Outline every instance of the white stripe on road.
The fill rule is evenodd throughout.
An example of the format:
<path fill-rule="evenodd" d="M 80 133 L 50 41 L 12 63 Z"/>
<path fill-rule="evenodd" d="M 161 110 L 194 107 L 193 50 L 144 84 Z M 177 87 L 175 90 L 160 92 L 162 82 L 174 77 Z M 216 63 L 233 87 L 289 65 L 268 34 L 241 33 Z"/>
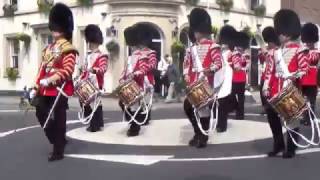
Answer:
<path fill-rule="evenodd" d="M 268 156 L 265 154 L 261 154 L 259 155 L 238 156 L 223 157 L 211 158 L 182 158 L 166 159 L 161 161 L 178 162 L 183 162 L 200 161 L 222 161 L 235 160 L 250 159 L 254 159 L 265 158 Z M 310 148 L 312 149 L 307 149 L 299 150 L 298 149 L 297 154 L 306 154 L 320 152 L 320 148 Z"/>

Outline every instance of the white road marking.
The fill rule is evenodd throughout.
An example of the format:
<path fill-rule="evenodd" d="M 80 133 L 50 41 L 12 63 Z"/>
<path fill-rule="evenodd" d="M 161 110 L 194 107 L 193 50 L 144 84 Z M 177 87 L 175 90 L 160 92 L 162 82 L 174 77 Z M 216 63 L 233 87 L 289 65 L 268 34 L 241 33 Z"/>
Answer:
<path fill-rule="evenodd" d="M 102 155 L 82 154 L 67 154 L 66 157 L 76 158 L 85 159 L 95 160 L 102 161 L 117 162 L 129 164 L 143 165 L 146 166 L 151 165 L 170 158 L 175 157 L 172 155 L 167 156 L 163 155 Z"/>
<path fill-rule="evenodd" d="M 105 144 L 118 144 L 123 145 L 146 146 L 186 146 L 193 135 L 192 127 L 187 119 L 168 119 L 153 121 L 147 126 L 143 126 L 141 130 L 141 135 L 129 139 L 125 134 L 128 128 L 128 124 L 125 122 L 119 122 L 107 123 L 102 131 L 91 133 L 87 132 L 85 127 L 77 128 L 67 132 L 67 136 L 74 139 L 90 142 Z M 272 137 L 269 125 L 265 122 L 260 122 L 244 120 L 228 120 L 228 131 L 225 133 L 220 133 L 212 132 L 211 136 L 214 138 L 209 138 L 209 144 L 222 144 L 233 143 L 248 142 L 256 140 L 266 139 Z"/>

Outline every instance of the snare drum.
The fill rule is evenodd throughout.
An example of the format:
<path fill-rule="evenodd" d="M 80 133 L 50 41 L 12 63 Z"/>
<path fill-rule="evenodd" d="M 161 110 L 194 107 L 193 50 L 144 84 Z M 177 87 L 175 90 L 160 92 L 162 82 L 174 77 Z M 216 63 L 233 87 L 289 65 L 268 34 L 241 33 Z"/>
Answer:
<path fill-rule="evenodd" d="M 143 94 L 141 89 L 137 83 L 132 79 L 130 80 L 128 80 L 121 84 L 119 86 L 117 89 L 117 95 L 119 96 L 120 100 L 125 106 L 129 107 L 131 106 L 142 99 L 143 98 Z"/>
<path fill-rule="evenodd" d="M 196 82 L 186 89 L 187 95 L 187 97 L 189 101 L 196 109 L 200 109 L 208 105 L 213 102 L 215 98 L 213 89 L 211 88 L 208 82 L 204 79 L 203 79 Z"/>
<path fill-rule="evenodd" d="M 75 93 L 79 98 L 80 102 L 84 104 L 84 105 L 88 105 L 88 104 L 92 103 L 99 94 L 99 90 L 93 84 L 89 79 L 83 79 L 85 80 L 80 80 L 80 81 L 76 83 L 75 88 Z"/>
<path fill-rule="evenodd" d="M 286 123 L 292 123 L 292 122 L 300 120 L 303 116 L 304 113 L 307 109 L 307 104 L 305 99 L 300 92 L 297 87 L 295 87 L 291 82 L 290 84 L 284 88 L 274 97 L 269 101 L 273 108 L 276 110 Z"/>

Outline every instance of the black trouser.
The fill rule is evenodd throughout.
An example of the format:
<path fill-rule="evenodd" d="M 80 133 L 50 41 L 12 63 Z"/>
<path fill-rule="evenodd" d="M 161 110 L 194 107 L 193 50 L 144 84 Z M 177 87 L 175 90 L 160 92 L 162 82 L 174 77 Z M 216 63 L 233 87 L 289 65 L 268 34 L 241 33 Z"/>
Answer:
<path fill-rule="evenodd" d="M 265 107 L 267 103 L 267 100 L 263 94 L 263 91 L 264 81 L 262 78 L 260 82 L 260 87 L 259 87 L 261 102 L 263 107 Z"/>
<path fill-rule="evenodd" d="M 227 129 L 227 124 L 228 116 L 230 109 L 230 104 L 232 96 L 230 94 L 229 96 L 219 99 L 218 100 L 219 105 L 218 108 L 218 121 L 217 128 L 218 128 L 224 131 L 225 130 Z"/>
<path fill-rule="evenodd" d="M 189 102 L 187 98 L 186 98 L 184 102 L 184 110 L 194 130 L 195 135 L 198 135 L 207 137 L 207 135 L 202 134 L 202 133 L 197 123 L 196 116 L 195 118 L 194 112 L 194 108 L 193 108 L 191 103 Z M 204 130 L 208 130 L 209 129 L 209 125 L 210 117 L 203 117 L 205 118 L 200 118 L 200 122 Z"/>
<path fill-rule="evenodd" d="M 244 111 L 245 93 L 245 82 L 241 83 L 237 83 L 233 82 L 232 85 L 232 94 L 233 98 L 234 106 L 236 110 L 236 117 L 239 118 L 244 118 Z"/>
<path fill-rule="evenodd" d="M 50 119 L 48 123 L 46 128 L 44 130 L 47 137 L 50 143 L 54 145 L 55 148 L 63 153 L 64 148 L 66 141 L 65 137 L 66 131 L 66 112 L 68 105 L 68 99 L 61 95 L 56 105 L 52 114 L 53 115 Z M 44 126 L 45 122 L 50 111 L 53 105 L 56 98 L 54 95 L 54 97 L 46 96 L 43 96 L 39 97 L 39 103 L 37 107 L 36 108 L 36 115 L 39 122 L 42 127 Z"/>
<path fill-rule="evenodd" d="M 90 124 L 89 126 L 94 129 L 98 129 L 104 126 L 103 115 L 103 110 L 102 105 L 99 105 L 95 112 L 94 112 L 91 122 L 90 120 Z M 92 107 L 91 109 L 90 105 L 86 105 L 88 106 L 84 106 L 84 116 L 87 117 L 92 113 Z"/>
<path fill-rule="evenodd" d="M 130 121 L 131 120 L 131 116 L 133 116 L 134 115 L 136 111 L 134 111 L 129 108 L 128 107 L 128 112 L 126 112 L 124 108 L 124 104 L 120 101 L 119 100 L 119 105 L 124 113 L 125 113 L 125 119 L 126 121 Z M 139 123 L 143 122 L 145 120 L 146 116 L 146 114 L 142 114 L 143 110 L 144 109 L 140 109 L 135 118 Z M 132 121 L 130 127 L 130 129 L 135 130 L 140 130 L 140 124 L 139 126 L 136 122 Z M 151 117 L 151 109 L 148 114 L 149 116 L 147 118 L 147 122 L 150 121 Z"/>
<path fill-rule="evenodd" d="M 302 89 L 302 94 L 307 97 L 308 101 L 310 102 L 311 108 L 314 112 L 315 110 L 316 102 L 317 92 L 318 94 L 317 90 L 317 86 L 302 86 L 301 91 Z"/>
<path fill-rule="evenodd" d="M 268 104 L 266 108 L 267 116 L 269 125 L 271 129 L 273 137 L 274 143 L 274 147 L 273 145 L 274 150 L 286 150 L 289 152 L 294 152 L 297 148 L 297 147 L 293 142 L 289 134 L 287 132 L 287 148 L 285 148 L 284 136 L 283 136 L 281 120 L 279 117 L 277 112 Z M 298 142 L 298 137 L 296 134 L 292 134 L 292 137 L 296 140 L 294 141 Z M 295 128 L 294 130 L 298 132 L 299 130 L 299 128 Z"/>

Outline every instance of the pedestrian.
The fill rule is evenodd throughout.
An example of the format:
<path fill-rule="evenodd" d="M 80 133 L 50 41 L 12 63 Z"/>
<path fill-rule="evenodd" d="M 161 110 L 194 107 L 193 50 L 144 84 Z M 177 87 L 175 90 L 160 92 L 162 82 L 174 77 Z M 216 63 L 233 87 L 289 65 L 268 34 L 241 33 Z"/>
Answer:
<path fill-rule="evenodd" d="M 166 60 L 168 64 L 167 70 L 165 75 L 168 79 L 169 84 L 168 93 L 165 102 L 168 103 L 172 102 L 173 101 L 173 97 L 177 98 L 177 88 L 176 88 L 179 78 L 179 73 L 176 66 L 173 62 L 173 60 L 171 56 L 168 56 L 166 59 Z"/>

